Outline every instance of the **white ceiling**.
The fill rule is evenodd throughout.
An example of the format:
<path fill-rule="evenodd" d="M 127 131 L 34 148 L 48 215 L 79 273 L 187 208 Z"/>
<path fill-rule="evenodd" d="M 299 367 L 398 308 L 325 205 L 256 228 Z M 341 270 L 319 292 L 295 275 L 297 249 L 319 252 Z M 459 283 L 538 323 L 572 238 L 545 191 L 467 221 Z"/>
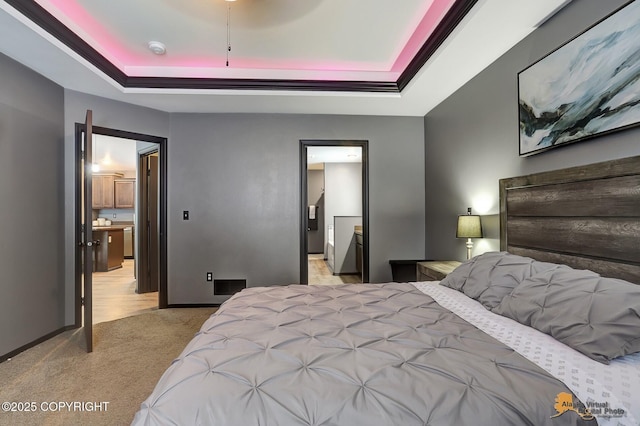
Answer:
<path fill-rule="evenodd" d="M 141 143 L 134 140 L 119 138 L 103 135 L 93 134 L 93 160 L 94 164 L 98 164 L 101 172 L 134 172 L 136 169 L 137 155 L 137 149 Z"/>
<path fill-rule="evenodd" d="M 36 0 L 47 10 L 129 76 L 153 76 L 235 78 L 394 81 L 405 68 L 408 54 L 412 54 L 428 19 L 441 19 L 437 14 L 450 0 L 239 0 L 231 3 L 230 18 L 231 50 L 226 68 L 226 42 L 227 3 L 222 0 Z M 568 1 L 564 0 L 480 0 L 401 93 L 325 92 L 266 90 L 221 90 L 124 88 L 69 48 L 4 2 L 0 0 L 0 51 L 66 88 L 170 112 L 306 113 L 422 116 L 527 35 Z M 167 47 L 167 55 L 155 56 L 147 48 L 146 43 L 152 40 L 162 41 Z"/>

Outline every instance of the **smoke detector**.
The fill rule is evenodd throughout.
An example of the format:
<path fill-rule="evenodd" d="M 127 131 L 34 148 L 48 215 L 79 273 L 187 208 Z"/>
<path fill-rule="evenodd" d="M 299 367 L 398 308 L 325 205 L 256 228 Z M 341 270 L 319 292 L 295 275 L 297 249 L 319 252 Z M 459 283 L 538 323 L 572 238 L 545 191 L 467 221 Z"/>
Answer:
<path fill-rule="evenodd" d="M 148 43 L 148 47 L 154 54 L 159 55 L 164 55 L 166 52 L 166 48 L 164 44 L 158 41 L 151 41 Z"/>

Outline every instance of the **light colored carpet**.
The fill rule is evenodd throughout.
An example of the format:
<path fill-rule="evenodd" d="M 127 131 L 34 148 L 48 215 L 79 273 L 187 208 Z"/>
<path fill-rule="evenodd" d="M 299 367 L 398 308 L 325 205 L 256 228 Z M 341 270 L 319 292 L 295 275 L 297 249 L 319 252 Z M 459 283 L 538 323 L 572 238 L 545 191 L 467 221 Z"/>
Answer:
<path fill-rule="evenodd" d="M 151 392 L 164 371 L 180 353 L 202 324 L 217 309 L 213 308 L 178 308 L 157 310 L 135 316 L 94 325 L 94 352 L 87 354 L 85 350 L 83 329 L 67 331 L 0 364 L 0 401 L 3 405 L 0 415 L 0 425 L 129 425 L 140 405 Z M 25 404 L 37 409 L 33 412 L 6 412 L 4 402 L 9 402 Z M 70 409 L 58 402 L 73 403 L 84 403 L 85 410 L 92 407 L 90 402 L 104 408 L 100 411 L 86 411 Z M 55 410 L 45 412 L 42 408 Z"/>

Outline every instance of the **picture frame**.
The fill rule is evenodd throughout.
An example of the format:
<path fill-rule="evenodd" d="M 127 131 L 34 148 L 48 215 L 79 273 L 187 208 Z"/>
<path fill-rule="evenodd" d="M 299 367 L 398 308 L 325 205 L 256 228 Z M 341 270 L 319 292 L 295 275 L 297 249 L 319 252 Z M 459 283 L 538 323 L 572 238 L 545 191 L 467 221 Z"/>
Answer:
<path fill-rule="evenodd" d="M 623 6 L 574 38 L 518 73 L 519 131 L 519 153 L 521 157 L 533 155 L 557 147 L 636 126 L 640 123 L 640 1 L 634 0 Z"/>

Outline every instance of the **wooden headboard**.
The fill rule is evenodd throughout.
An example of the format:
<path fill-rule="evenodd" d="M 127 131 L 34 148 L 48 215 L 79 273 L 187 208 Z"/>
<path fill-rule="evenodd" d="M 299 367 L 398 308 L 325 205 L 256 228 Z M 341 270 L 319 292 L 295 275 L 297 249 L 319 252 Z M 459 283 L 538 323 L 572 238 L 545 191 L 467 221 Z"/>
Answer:
<path fill-rule="evenodd" d="M 501 250 L 543 261 L 566 264 L 574 268 L 592 270 L 604 276 L 623 279 L 640 285 L 640 155 L 617 160 L 500 180 L 500 204 Z"/>

